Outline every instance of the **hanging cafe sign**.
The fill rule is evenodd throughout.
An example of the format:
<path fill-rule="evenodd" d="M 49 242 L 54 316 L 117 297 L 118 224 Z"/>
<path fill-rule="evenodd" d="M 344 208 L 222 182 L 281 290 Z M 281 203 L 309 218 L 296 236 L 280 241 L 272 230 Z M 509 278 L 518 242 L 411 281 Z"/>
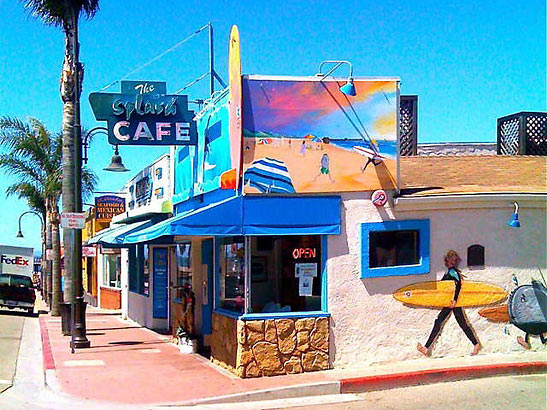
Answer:
<path fill-rule="evenodd" d="M 94 115 L 98 121 L 107 121 L 109 143 L 113 145 L 197 145 L 197 131 L 196 124 L 193 119 L 195 114 L 188 109 L 188 95 L 167 95 L 165 82 L 135 81 L 121 81 L 122 93 L 90 93 L 89 99 Z"/>

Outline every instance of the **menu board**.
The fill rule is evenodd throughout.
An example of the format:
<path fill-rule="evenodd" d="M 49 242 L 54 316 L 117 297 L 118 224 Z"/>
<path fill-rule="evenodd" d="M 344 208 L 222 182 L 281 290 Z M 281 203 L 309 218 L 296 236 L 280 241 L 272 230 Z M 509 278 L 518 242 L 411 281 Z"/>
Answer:
<path fill-rule="evenodd" d="M 168 249 L 161 246 L 161 248 L 153 248 L 153 317 L 155 318 L 166 319 L 168 311 L 168 294 L 167 290 L 168 280 Z"/>

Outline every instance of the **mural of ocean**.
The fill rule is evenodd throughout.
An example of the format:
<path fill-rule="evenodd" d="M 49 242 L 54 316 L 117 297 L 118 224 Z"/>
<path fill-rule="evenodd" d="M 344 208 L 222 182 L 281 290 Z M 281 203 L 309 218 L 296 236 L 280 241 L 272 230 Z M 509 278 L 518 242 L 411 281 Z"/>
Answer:
<path fill-rule="evenodd" d="M 370 148 L 370 144 L 366 141 L 354 139 L 330 139 L 330 144 L 331 144 L 350 151 L 356 146 Z M 396 142 L 392 141 L 377 140 L 378 149 L 381 154 L 395 160 L 397 155 L 396 154 L 397 145 Z"/>

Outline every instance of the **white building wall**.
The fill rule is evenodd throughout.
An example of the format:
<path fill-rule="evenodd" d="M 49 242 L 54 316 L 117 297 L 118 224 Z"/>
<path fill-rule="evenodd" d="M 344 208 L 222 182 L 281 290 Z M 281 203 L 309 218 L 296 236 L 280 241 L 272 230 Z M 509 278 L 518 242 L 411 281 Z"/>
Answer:
<path fill-rule="evenodd" d="M 153 246 L 150 246 L 149 251 L 149 267 L 150 271 L 149 276 L 149 296 L 139 294 L 128 290 L 127 295 L 128 293 L 128 317 L 143 326 L 151 329 L 162 330 L 169 329 L 169 323 L 168 319 L 158 319 L 153 317 L 153 288 L 154 284 L 153 271 L 153 251 L 152 253 Z"/>
<path fill-rule="evenodd" d="M 101 287 L 105 287 L 104 280 L 104 256 L 101 251 L 99 247 L 97 247 L 97 306 L 100 307 L 101 305 Z"/>
<path fill-rule="evenodd" d="M 332 315 L 331 354 L 335 367 L 355 367 L 370 363 L 424 358 L 416 349 L 417 342 L 425 344 L 439 310 L 435 309 L 407 307 L 393 298 L 392 293 L 401 287 L 414 283 L 440 279 L 445 272 L 443 256 L 450 249 L 456 250 L 462 258 L 461 269 L 468 280 L 491 282 L 511 291 L 515 286 L 511 278 L 514 273 L 521 284 L 529 283 L 532 278 L 541 279 L 538 267 L 546 272 L 546 196 L 537 197 L 512 195 L 461 197 L 453 199 L 433 198 L 422 200 L 401 200 L 393 209 L 393 199 L 383 208 L 376 208 L 370 201 L 370 193 L 343 194 L 342 234 L 330 236 L 328 242 L 328 307 Z M 430 219 L 430 274 L 361 279 L 361 242 L 360 233 L 361 223 L 378 222 L 395 219 Z M 483 348 L 480 354 L 522 352 L 522 347 L 516 343 L 516 336 L 525 334 L 509 323 L 493 323 L 478 315 L 479 308 L 466 308 L 466 315 Z M 456 357 L 470 354 L 472 346 L 451 315 L 433 349 L 433 357 Z M 466 267 L 467 247 L 474 244 L 485 246 L 485 268 L 481 270 L 470 270 Z M 522 226 L 519 230 L 506 225 L 513 214 L 513 200 L 518 200 L 520 207 L 519 215 Z M 532 338 L 533 350 L 545 349 L 537 338 Z"/>
<path fill-rule="evenodd" d="M 128 304 L 129 282 L 129 253 L 128 249 L 121 249 L 121 302 L 122 318 L 127 320 L 128 314 Z"/>

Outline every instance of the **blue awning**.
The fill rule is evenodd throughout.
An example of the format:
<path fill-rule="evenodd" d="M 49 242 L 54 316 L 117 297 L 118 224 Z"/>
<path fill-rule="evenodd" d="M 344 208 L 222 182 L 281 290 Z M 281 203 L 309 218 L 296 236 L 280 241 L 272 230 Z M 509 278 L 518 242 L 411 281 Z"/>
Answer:
<path fill-rule="evenodd" d="M 127 235 L 138 232 L 139 230 L 147 228 L 153 225 L 153 220 L 146 220 L 138 222 L 111 227 L 111 228 L 101 231 L 96 235 L 88 240 L 87 243 L 88 245 L 95 244 L 100 244 L 104 246 L 115 245 L 124 245 L 124 239 Z"/>
<path fill-rule="evenodd" d="M 126 235 L 123 240 L 125 244 L 150 241 L 165 235 L 196 236 L 285 235 L 327 235 L 340 234 L 341 208 L 341 198 L 332 196 L 300 197 L 237 196 L 207 205 L 197 209 L 187 211 L 135 233 Z"/>

